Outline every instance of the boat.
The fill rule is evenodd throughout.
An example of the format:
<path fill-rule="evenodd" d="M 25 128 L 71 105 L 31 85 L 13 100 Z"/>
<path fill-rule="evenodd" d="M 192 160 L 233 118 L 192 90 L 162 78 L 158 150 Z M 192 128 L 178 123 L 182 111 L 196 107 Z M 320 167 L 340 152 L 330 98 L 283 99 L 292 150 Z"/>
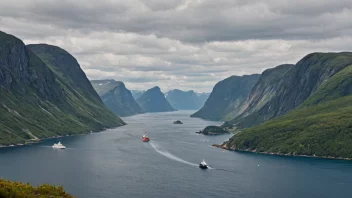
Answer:
<path fill-rule="evenodd" d="M 199 164 L 199 168 L 203 169 L 207 169 L 208 168 L 207 164 L 204 159 L 203 159 L 201 163 Z"/>
<path fill-rule="evenodd" d="M 146 132 L 142 137 L 142 141 L 145 142 L 149 142 L 150 140 L 151 139 L 147 136 Z"/>
<path fill-rule="evenodd" d="M 54 143 L 55 144 L 51 147 L 54 148 L 60 149 L 64 149 L 67 148 L 63 145 L 62 145 L 60 141 L 56 144 Z"/>

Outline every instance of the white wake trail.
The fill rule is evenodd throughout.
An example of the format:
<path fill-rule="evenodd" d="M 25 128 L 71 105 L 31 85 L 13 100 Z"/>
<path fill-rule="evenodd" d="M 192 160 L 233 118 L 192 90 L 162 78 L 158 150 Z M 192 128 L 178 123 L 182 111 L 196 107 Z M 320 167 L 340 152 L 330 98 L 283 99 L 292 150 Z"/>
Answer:
<path fill-rule="evenodd" d="M 199 167 L 198 166 L 198 164 L 192 163 L 184 160 L 172 154 L 167 151 L 160 150 L 161 147 L 158 145 L 152 142 L 150 142 L 150 144 L 155 151 L 164 156 L 170 159 L 186 164 L 193 166 Z"/>

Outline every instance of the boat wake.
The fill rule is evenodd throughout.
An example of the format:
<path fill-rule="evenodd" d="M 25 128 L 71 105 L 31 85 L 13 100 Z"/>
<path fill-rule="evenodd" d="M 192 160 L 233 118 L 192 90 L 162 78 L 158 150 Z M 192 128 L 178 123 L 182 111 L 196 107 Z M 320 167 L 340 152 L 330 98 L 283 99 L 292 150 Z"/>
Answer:
<path fill-rule="evenodd" d="M 198 164 L 192 163 L 193 162 L 189 162 L 178 157 L 172 154 L 167 151 L 162 150 L 162 146 L 161 148 L 158 144 L 155 144 L 155 142 L 150 142 L 150 144 L 155 151 L 164 156 L 170 159 L 186 164 L 193 166 L 198 167 Z"/>

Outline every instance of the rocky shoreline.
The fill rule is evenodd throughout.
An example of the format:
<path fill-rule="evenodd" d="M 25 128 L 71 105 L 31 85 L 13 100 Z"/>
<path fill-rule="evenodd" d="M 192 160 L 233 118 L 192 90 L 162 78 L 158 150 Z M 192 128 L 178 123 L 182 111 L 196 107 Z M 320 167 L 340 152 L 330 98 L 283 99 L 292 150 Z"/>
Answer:
<path fill-rule="evenodd" d="M 271 155 L 286 156 L 303 157 L 313 158 L 328 159 L 341 160 L 345 160 L 349 161 L 352 160 L 352 158 L 335 157 L 331 156 L 322 156 L 310 155 L 306 155 L 288 154 L 281 153 L 275 152 L 277 153 L 269 152 L 259 152 L 255 150 L 243 149 L 228 148 L 225 144 L 214 144 L 211 146 L 218 148 L 224 149 L 225 150 L 241 152 L 247 152 L 260 154 Z"/>

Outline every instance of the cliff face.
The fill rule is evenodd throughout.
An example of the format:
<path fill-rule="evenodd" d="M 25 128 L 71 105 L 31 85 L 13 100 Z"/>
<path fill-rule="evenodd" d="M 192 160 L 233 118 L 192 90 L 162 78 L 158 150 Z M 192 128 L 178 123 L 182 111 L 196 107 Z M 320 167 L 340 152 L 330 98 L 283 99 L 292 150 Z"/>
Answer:
<path fill-rule="evenodd" d="M 193 91 L 184 91 L 176 89 L 168 91 L 166 95 L 167 102 L 168 101 L 171 105 L 172 107 L 178 110 L 197 110 L 201 108 L 202 107 L 202 103 L 195 92 Z"/>
<path fill-rule="evenodd" d="M 169 104 L 164 95 L 161 91 L 159 87 L 155 87 L 148 90 L 141 96 L 137 99 L 137 103 L 142 107 L 143 111 L 148 112 L 162 112 L 175 111 L 175 109 Z"/>
<path fill-rule="evenodd" d="M 253 112 L 249 115 L 232 120 L 232 123 L 236 124 L 241 127 L 249 127 L 285 114 L 297 107 L 302 103 L 318 89 L 318 87 L 331 77 L 348 66 L 352 63 L 351 53 L 315 53 L 307 55 L 288 71 L 284 75 L 281 80 L 277 82 L 277 87 L 274 95 L 258 110 Z"/>
<path fill-rule="evenodd" d="M 197 112 L 190 117 L 197 117 L 209 120 L 225 120 L 227 115 L 240 105 L 246 97 L 260 77 L 257 73 L 253 75 L 237 76 L 233 76 L 221 81 L 215 85 L 212 92 L 202 108 Z"/>
<path fill-rule="evenodd" d="M 93 89 L 89 89 L 91 86 L 89 82 L 85 81 L 86 77 L 82 70 L 75 68 L 72 72 L 68 69 L 61 70 L 58 64 L 47 61 L 46 57 L 42 56 L 30 47 L 25 46 L 22 41 L 11 35 L 0 32 L 0 118 L 0 144 L 5 145 L 19 143 L 23 143 L 27 140 L 62 135 L 85 133 L 91 131 L 98 131 L 108 127 L 122 126 L 124 122 L 111 113 L 103 104 Z M 48 53 L 54 56 L 50 58 L 56 57 L 56 54 Z M 77 86 L 72 83 L 78 82 Z M 64 68 L 70 68 L 64 66 L 60 64 Z"/>
<path fill-rule="evenodd" d="M 291 155 L 312 155 L 322 157 L 329 157 L 352 158 L 352 147 L 350 143 L 352 140 L 352 129 L 351 125 L 352 115 L 352 53 L 315 53 L 307 56 L 303 59 L 293 68 L 285 74 L 286 78 L 289 82 L 284 82 L 280 91 L 273 99 L 277 97 L 280 102 L 277 106 L 271 106 L 272 111 L 278 113 L 273 115 L 279 115 L 287 111 L 291 108 L 295 108 L 284 115 L 250 128 L 245 129 L 231 138 L 226 144 L 227 148 L 239 150 L 246 150 Z M 246 117 L 243 121 L 239 121 L 245 123 Z"/>
<path fill-rule="evenodd" d="M 131 91 L 126 88 L 123 82 L 120 82 L 112 80 L 94 80 L 92 81 L 91 81 L 93 86 L 100 96 L 106 106 L 113 112 L 117 115 L 120 116 L 129 116 L 137 114 L 143 113 L 142 109 L 135 100 L 132 95 Z"/>
<path fill-rule="evenodd" d="M 281 65 L 274 68 L 268 69 L 263 72 L 258 81 L 250 92 L 246 99 L 226 116 L 229 120 L 236 118 L 233 122 L 241 119 L 253 113 L 261 110 L 276 94 L 284 80 L 285 74 L 295 65 L 285 64 L 286 65 Z"/>

